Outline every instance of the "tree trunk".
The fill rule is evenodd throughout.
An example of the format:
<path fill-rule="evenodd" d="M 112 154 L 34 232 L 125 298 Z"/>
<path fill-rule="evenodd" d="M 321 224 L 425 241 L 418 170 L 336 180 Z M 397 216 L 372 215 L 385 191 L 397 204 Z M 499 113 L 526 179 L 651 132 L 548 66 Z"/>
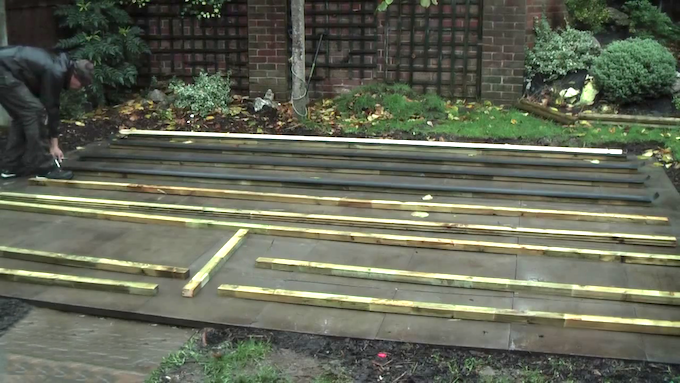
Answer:
<path fill-rule="evenodd" d="M 304 0 L 291 0 L 292 43 L 292 56 L 291 60 L 292 76 L 292 84 L 291 101 L 295 112 L 298 118 L 307 118 L 307 100 L 305 74 L 305 36 L 304 13 Z"/>

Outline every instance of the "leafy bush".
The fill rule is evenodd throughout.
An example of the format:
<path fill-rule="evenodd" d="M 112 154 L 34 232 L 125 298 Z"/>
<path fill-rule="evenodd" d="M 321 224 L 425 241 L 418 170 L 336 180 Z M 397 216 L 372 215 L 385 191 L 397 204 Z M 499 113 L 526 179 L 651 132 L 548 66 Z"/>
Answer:
<path fill-rule="evenodd" d="M 609 45 L 595 61 L 592 72 L 598 85 L 608 99 L 620 103 L 638 101 L 650 97 L 656 97 L 669 93 L 671 88 L 675 81 L 676 73 L 676 60 L 671 52 L 655 40 L 635 38 L 631 38 L 626 40 L 615 42 Z"/>
<path fill-rule="evenodd" d="M 68 51 L 71 57 L 75 59 L 86 59 L 92 61 L 95 65 L 95 82 L 88 88 L 88 93 L 97 104 L 105 104 L 112 101 L 116 101 L 121 89 L 129 88 L 136 84 L 138 72 L 137 67 L 141 62 L 142 55 L 149 52 L 148 47 L 140 37 L 141 29 L 133 25 L 133 19 L 113 0 L 78 0 L 73 4 L 59 6 L 54 13 L 61 19 L 60 26 L 66 28 L 72 33 L 72 37 L 59 41 L 56 48 Z"/>
<path fill-rule="evenodd" d="M 175 95 L 174 104 L 177 108 L 186 109 L 205 117 L 212 113 L 219 112 L 227 112 L 230 99 L 230 87 L 229 72 L 225 77 L 220 73 L 209 75 L 205 72 L 201 72 L 194 80 L 194 84 L 187 84 L 180 81 L 174 81 L 170 83 L 169 88 Z"/>
<path fill-rule="evenodd" d="M 68 90 L 61 93 L 60 98 L 60 118 L 70 120 L 83 117 L 84 114 L 88 112 L 91 106 L 89 103 L 87 94 L 85 90 L 81 89 L 82 90 Z"/>
<path fill-rule="evenodd" d="M 423 95 L 412 90 L 408 85 L 402 84 L 388 85 L 381 82 L 360 87 L 350 93 L 339 96 L 335 99 L 337 110 L 344 114 L 357 115 L 367 115 L 386 113 L 386 117 L 390 116 L 399 121 L 406 121 L 413 118 L 439 119 L 446 117 L 446 102 L 436 94 L 430 93 Z"/>
<path fill-rule="evenodd" d="M 680 95 L 676 95 L 673 99 L 673 102 L 676 109 L 680 111 Z"/>
<path fill-rule="evenodd" d="M 590 68 L 594 60 L 601 51 L 600 47 L 590 32 L 580 31 L 568 26 L 563 30 L 552 30 L 545 16 L 535 23 L 536 38 L 534 47 L 526 53 L 525 65 L 528 78 L 532 78 L 537 74 L 543 75 L 546 81 L 552 81 L 566 75 L 571 72 L 579 70 L 586 70 Z"/>
<path fill-rule="evenodd" d="M 566 0 L 565 4 L 569 14 L 572 18 L 586 27 L 590 30 L 596 33 L 601 31 L 603 29 L 603 25 L 609 20 L 609 13 L 607 10 L 607 4 L 605 0 Z"/>
<path fill-rule="evenodd" d="M 669 42 L 680 41 L 680 28 L 676 27 L 668 15 L 652 4 L 647 0 L 630 0 L 624 4 L 623 9 L 630 17 L 630 23 L 629 28 L 630 32 L 640 37 L 647 38 L 655 38 L 663 42 Z"/>

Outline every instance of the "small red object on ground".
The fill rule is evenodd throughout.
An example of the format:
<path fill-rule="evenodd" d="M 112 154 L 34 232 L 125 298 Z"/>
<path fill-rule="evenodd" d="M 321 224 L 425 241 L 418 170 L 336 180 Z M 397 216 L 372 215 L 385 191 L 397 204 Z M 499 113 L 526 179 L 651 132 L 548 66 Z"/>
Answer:
<path fill-rule="evenodd" d="M 381 352 L 376 355 L 380 358 L 384 358 L 383 359 L 387 357 L 387 354 L 383 352 Z"/>

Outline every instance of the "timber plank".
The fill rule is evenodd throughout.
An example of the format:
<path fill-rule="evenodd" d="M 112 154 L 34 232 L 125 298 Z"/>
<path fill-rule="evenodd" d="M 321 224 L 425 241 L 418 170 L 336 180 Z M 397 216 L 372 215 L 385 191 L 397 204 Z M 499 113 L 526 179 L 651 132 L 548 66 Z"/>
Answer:
<path fill-rule="evenodd" d="M 35 204 L 0 200 L 0 209 L 69 216 L 125 222 L 169 225 L 192 228 L 248 229 L 256 234 L 370 244 L 466 251 L 500 254 L 563 257 L 607 261 L 620 261 L 629 257 L 636 263 L 651 265 L 680 266 L 680 255 L 629 252 L 547 246 L 461 240 L 442 238 L 421 237 L 371 233 L 315 229 L 210 220 L 158 215 L 152 215 L 41 204 Z"/>
<path fill-rule="evenodd" d="M 627 214 L 586 212 L 580 211 L 539 209 L 493 206 L 399 201 L 391 200 L 375 200 L 339 197 L 329 197 L 223 189 L 184 187 L 165 185 L 140 184 L 94 181 L 55 180 L 42 178 L 31 178 L 28 182 L 33 185 L 64 187 L 78 189 L 101 190 L 148 193 L 167 195 L 189 196 L 274 202 L 359 208 L 389 210 L 437 212 L 444 213 L 517 217 L 532 217 L 550 219 L 559 219 L 579 221 L 640 223 L 650 225 L 669 225 L 668 217 Z"/>
<path fill-rule="evenodd" d="M 187 279 L 190 271 L 186 268 L 119 260 L 76 255 L 58 253 L 12 247 L 0 246 L 0 257 L 26 261 L 46 263 L 64 266 L 85 268 L 108 271 L 132 274 L 138 274 L 156 277 L 160 277 L 182 279 Z"/>
<path fill-rule="evenodd" d="M 223 284 L 218 289 L 219 296 L 272 302 L 386 313 L 426 316 L 443 318 L 510 323 L 537 324 L 567 328 L 595 329 L 599 330 L 680 336 L 680 322 L 674 321 L 614 317 L 535 311 L 521 311 L 510 309 L 499 309 L 490 307 L 457 305 L 425 302 L 373 298 L 361 296 L 352 296 L 313 292 L 265 288 Z"/>
<path fill-rule="evenodd" d="M 123 136 L 142 137 L 183 138 L 190 139 L 195 138 L 228 139 L 247 140 L 263 142 L 303 142 L 348 145 L 346 144 L 373 145 L 392 148 L 403 147 L 419 150 L 423 148 L 441 148 L 464 149 L 493 150 L 505 152 L 559 154 L 602 155 L 616 157 L 623 156 L 623 150 L 619 149 L 539 146 L 498 144 L 451 142 L 404 140 L 395 140 L 339 137 L 252 134 L 194 132 L 183 132 L 140 130 L 120 129 L 119 134 Z"/>
<path fill-rule="evenodd" d="M 65 287 L 131 294 L 136 295 L 155 296 L 158 291 L 158 284 L 134 282 L 95 278 L 89 278 L 70 275 L 49 273 L 23 270 L 0 268 L 0 279 L 8 281 L 48 285 L 52 285 Z"/>
<path fill-rule="evenodd" d="M 0 192 L 0 199 L 22 202 L 41 203 L 56 203 L 60 205 L 90 208 L 120 209 L 124 210 L 157 213 L 169 212 L 181 214 L 198 214 L 202 216 L 224 217 L 242 219 L 255 219 L 301 223 L 402 230 L 453 233 L 462 234 L 534 237 L 579 240 L 583 241 L 675 247 L 677 243 L 675 236 L 644 235 L 640 234 L 565 230 L 489 225 L 467 224 L 459 223 L 376 218 L 353 216 L 346 216 L 253 210 L 245 210 L 187 205 L 154 203 L 48 195 L 42 195 L 6 192 Z"/>
<path fill-rule="evenodd" d="M 182 289 L 182 296 L 192 298 L 196 296 L 204 286 L 208 283 L 210 279 L 242 244 L 248 232 L 246 229 L 241 229 L 232 237 L 230 239 L 194 276 Z"/>
<path fill-rule="evenodd" d="M 594 299 L 657 304 L 670 305 L 680 305 L 680 292 L 634 289 L 616 287 L 581 285 L 498 278 L 479 277 L 475 276 L 420 272 L 403 270 L 356 266 L 264 257 L 258 257 L 256 261 L 256 267 L 275 270 L 364 279 L 394 282 L 400 282 L 436 286 L 511 292 L 527 292 L 532 293 Z"/>

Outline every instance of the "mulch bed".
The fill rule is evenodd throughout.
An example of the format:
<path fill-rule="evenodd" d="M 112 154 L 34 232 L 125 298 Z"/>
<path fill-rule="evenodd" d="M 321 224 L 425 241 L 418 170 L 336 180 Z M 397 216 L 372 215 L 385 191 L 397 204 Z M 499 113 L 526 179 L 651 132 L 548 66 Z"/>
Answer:
<path fill-rule="evenodd" d="M 557 356 L 519 352 L 498 352 L 385 341 L 361 340 L 233 327 L 221 329 L 205 329 L 203 337 L 207 351 L 223 342 L 236 342 L 252 338 L 269 342 L 275 348 L 292 350 L 299 354 L 318 359 L 321 365 L 339 366 L 348 372 L 354 382 L 480 382 L 484 381 L 503 382 L 577 382 L 669 382 L 680 374 L 680 367 L 652 363 L 632 362 L 611 359 Z M 502 380 L 503 377 L 513 377 L 513 380 Z"/>

